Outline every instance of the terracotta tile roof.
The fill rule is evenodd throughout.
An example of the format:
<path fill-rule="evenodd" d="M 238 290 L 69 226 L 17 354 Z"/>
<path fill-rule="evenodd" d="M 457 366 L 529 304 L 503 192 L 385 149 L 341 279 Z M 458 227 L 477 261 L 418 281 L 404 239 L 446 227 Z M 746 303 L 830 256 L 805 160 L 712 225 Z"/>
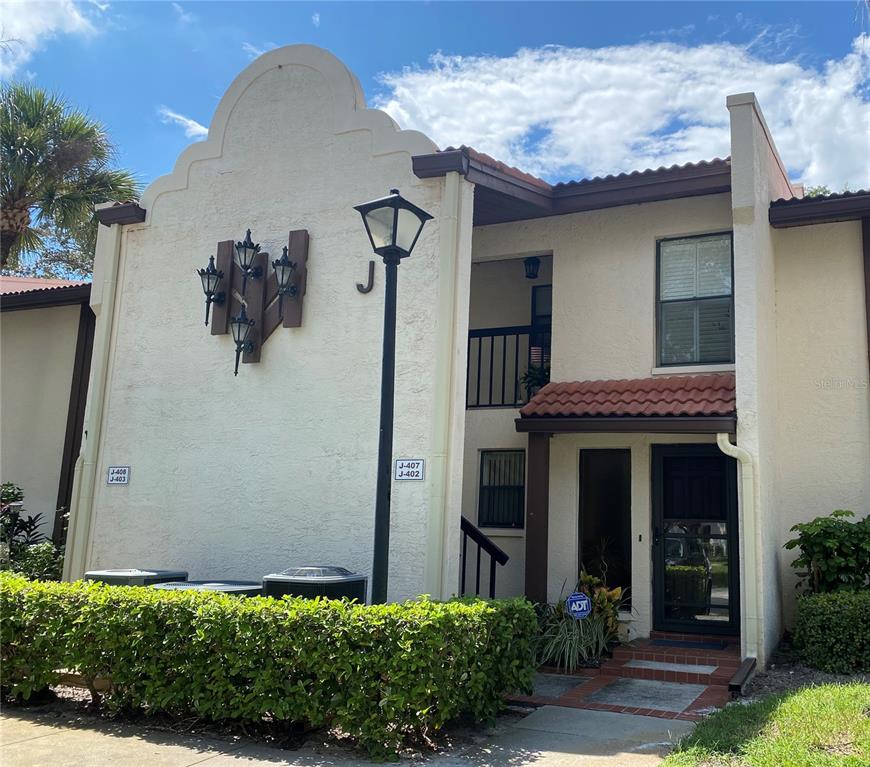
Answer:
<path fill-rule="evenodd" d="M 508 175 L 549 191 L 552 187 L 547 181 L 509 165 L 494 158 L 469 146 L 462 145 L 458 147 L 448 147 L 441 151 L 455 151 L 459 150 L 463 151 L 471 158 L 478 161 L 482 164 Z"/>
<path fill-rule="evenodd" d="M 31 277 L 0 276 L 0 295 L 14 295 L 46 290 L 54 290 L 75 287 L 82 287 L 90 284 L 89 282 Z"/>
<path fill-rule="evenodd" d="M 830 200 L 842 200 L 870 196 L 870 189 L 861 189 L 853 191 L 847 191 L 839 193 L 833 193 L 825 195 L 806 196 L 802 197 L 780 198 L 770 203 L 772 207 L 778 207 L 805 204 L 805 203 L 818 202 Z"/>
<path fill-rule="evenodd" d="M 543 387 L 519 412 L 522 418 L 545 417 L 566 417 L 661 416 L 665 417 L 686 416 L 732 416 L 736 413 L 735 378 L 733 372 L 690 376 L 659 376 L 641 379 L 621 380 L 603 380 L 557 383 L 552 382 Z"/>
<path fill-rule="evenodd" d="M 589 184 L 599 184 L 605 182 L 629 180 L 641 180 L 654 177 L 668 172 L 695 170 L 706 168 L 721 169 L 730 168 L 731 160 L 730 156 L 723 158 L 717 158 L 695 162 L 689 162 L 681 165 L 661 166 L 660 167 L 595 177 L 557 183 L 554 188 L 560 188 L 581 186 Z"/>

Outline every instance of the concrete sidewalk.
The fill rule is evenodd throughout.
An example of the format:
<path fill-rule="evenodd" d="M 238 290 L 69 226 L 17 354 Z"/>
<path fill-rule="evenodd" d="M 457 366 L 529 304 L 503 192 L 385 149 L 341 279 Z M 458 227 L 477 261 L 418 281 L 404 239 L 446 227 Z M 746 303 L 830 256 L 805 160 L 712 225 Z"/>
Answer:
<path fill-rule="evenodd" d="M 128 767 L 265 767 L 269 765 L 363 767 L 372 764 L 346 748 L 319 745 L 292 751 L 202 737 L 148 730 L 130 725 L 101 723 L 84 727 L 60 725 L 33 712 L 15 710 L 0 716 L 0 763 L 5 767 Z M 544 767 L 641 767 L 658 764 L 671 743 L 692 728 L 691 723 L 640 716 L 546 706 L 521 719 L 504 717 L 496 727 L 476 734 L 471 742 L 423 760 L 433 767 L 535 766 Z"/>

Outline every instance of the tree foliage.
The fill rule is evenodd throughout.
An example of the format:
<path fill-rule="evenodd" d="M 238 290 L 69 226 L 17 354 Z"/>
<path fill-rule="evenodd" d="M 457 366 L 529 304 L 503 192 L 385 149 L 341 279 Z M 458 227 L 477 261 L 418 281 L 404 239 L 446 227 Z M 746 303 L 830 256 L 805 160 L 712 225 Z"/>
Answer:
<path fill-rule="evenodd" d="M 3 269 L 48 276 L 82 276 L 91 272 L 97 225 L 93 212 L 95 204 L 112 200 L 127 200 L 139 196 L 139 184 L 128 171 L 114 168 L 115 149 L 102 125 L 57 96 L 24 84 L 7 83 L 0 90 L 0 259 Z"/>

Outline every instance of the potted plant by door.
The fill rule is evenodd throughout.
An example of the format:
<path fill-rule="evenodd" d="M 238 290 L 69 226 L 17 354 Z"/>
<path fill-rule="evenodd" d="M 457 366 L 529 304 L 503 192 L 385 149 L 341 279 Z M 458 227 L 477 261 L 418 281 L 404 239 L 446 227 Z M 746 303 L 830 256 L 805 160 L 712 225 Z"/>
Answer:
<path fill-rule="evenodd" d="M 546 365 L 541 365 L 531 364 L 523 375 L 520 380 L 527 393 L 527 397 L 530 399 L 546 384 L 550 381 L 550 368 Z"/>

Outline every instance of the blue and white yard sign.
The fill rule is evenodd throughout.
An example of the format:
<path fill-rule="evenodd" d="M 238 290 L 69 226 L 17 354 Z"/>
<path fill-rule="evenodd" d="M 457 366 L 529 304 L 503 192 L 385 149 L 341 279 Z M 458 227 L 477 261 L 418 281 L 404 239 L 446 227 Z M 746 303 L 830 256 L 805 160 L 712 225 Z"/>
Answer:
<path fill-rule="evenodd" d="M 585 593 L 579 592 L 575 592 L 568 597 L 565 604 L 567 613 L 576 620 L 584 619 L 590 615 L 592 609 L 591 600 Z"/>

